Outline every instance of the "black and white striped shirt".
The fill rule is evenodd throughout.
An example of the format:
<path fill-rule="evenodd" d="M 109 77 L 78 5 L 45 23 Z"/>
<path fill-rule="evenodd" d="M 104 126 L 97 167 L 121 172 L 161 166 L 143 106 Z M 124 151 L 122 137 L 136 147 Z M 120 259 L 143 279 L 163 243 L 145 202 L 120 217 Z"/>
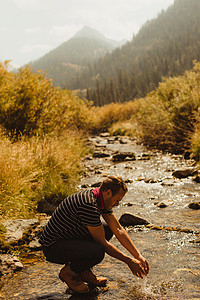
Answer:
<path fill-rule="evenodd" d="M 73 194 L 62 201 L 61 203 L 53 213 L 42 234 L 39 241 L 42 245 L 47 247 L 51 245 L 58 240 L 63 239 L 77 239 L 83 237 L 89 233 L 87 226 L 91 226 L 95 227 L 102 224 L 100 219 L 101 211 L 98 202 L 91 189 L 88 189 L 83 191 Z"/>

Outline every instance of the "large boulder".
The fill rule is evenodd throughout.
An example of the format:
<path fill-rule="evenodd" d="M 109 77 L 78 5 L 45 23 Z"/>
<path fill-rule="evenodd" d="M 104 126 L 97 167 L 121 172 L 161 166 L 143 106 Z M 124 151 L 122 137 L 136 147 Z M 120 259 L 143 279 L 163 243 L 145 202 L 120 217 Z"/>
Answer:
<path fill-rule="evenodd" d="M 175 177 L 180 179 L 182 178 L 186 178 L 190 176 L 194 176 L 194 175 L 198 174 L 198 170 L 195 168 L 187 168 L 189 169 L 177 170 L 175 171 L 171 174 Z"/>
<path fill-rule="evenodd" d="M 22 219 L 18 219 L 16 220 L 7 220 L 3 222 L 3 224 L 6 229 L 6 236 L 5 236 L 7 244 L 8 243 L 12 243 L 21 239 L 24 233 L 34 226 L 36 227 L 39 223 L 38 219 L 30 219 L 26 220 Z"/>
<path fill-rule="evenodd" d="M 139 217 L 135 216 L 131 214 L 126 213 L 124 214 L 120 217 L 119 222 L 122 226 L 128 226 L 126 227 L 130 226 L 141 225 L 146 225 L 150 223 L 146 220 Z"/>

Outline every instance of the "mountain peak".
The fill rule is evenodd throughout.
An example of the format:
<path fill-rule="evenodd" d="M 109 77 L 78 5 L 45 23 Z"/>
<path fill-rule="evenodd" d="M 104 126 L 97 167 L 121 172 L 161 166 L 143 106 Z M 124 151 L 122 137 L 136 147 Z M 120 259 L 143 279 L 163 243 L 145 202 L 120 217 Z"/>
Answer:
<path fill-rule="evenodd" d="M 85 38 L 100 39 L 105 39 L 105 37 L 100 33 L 96 30 L 87 26 L 84 26 L 81 30 L 76 33 L 73 37 L 77 38 L 81 37 Z"/>

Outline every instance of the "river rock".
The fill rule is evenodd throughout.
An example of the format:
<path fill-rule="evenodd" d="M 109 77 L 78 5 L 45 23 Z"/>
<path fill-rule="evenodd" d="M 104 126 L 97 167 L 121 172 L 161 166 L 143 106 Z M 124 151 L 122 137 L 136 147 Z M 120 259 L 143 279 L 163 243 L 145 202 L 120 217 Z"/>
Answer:
<path fill-rule="evenodd" d="M 20 262 L 16 256 L 14 256 L 7 254 L 4 254 L 0 255 L 0 276 L 1 276 L 14 272 L 21 270 L 23 268 L 23 264 Z"/>
<path fill-rule="evenodd" d="M 166 208 L 169 204 L 163 201 L 155 204 L 160 208 Z"/>
<path fill-rule="evenodd" d="M 120 138 L 119 141 L 120 144 L 127 144 L 131 141 L 127 138 Z"/>
<path fill-rule="evenodd" d="M 4 227 L 5 225 L 6 231 L 6 241 L 7 243 L 11 243 L 16 241 L 22 238 L 23 234 L 29 229 L 33 226 L 38 224 L 38 219 L 30 219 L 26 220 L 20 219 L 16 219 L 18 220 L 7 220 L 3 222 Z"/>
<path fill-rule="evenodd" d="M 161 185 L 164 186 L 174 186 L 175 181 L 174 180 L 173 178 L 164 178 L 162 181 Z"/>
<path fill-rule="evenodd" d="M 198 175 L 194 177 L 193 180 L 194 181 L 197 183 L 200 183 L 200 176 Z"/>
<path fill-rule="evenodd" d="M 66 198 L 66 195 L 59 195 L 53 194 L 40 200 L 38 204 L 38 209 L 37 207 L 38 212 L 48 214 L 46 215 L 51 215 L 59 204 Z"/>
<path fill-rule="evenodd" d="M 159 179 L 149 178 L 145 178 L 144 181 L 146 183 L 157 183 L 161 181 Z"/>
<path fill-rule="evenodd" d="M 35 251 L 41 250 L 41 244 L 39 243 L 39 239 L 44 227 L 46 226 L 50 218 L 51 217 L 46 217 L 45 219 L 41 221 L 39 225 L 35 228 L 33 228 L 32 232 L 30 234 L 30 243 L 28 245 L 30 250 Z"/>
<path fill-rule="evenodd" d="M 113 154 L 112 159 L 115 162 L 119 162 L 127 160 L 136 160 L 136 158 L 135 153 L 127 152 L 117 152 Z"/>
<path fill-rule="evenodd" d="M 120 217 L 119 222 L 122 226 L 129 226 L 142 225 L 146 225 L 150 223 L 146 220 L 139 217 L 135 216 L 131 214 L 126 213 L 124 214 Z"/>
<path fill-rule="evenodd" d="M 93 158 L 101 158 L 108 157 L 111 155 L 107 152 L 99 151 L 95 151 L 93 154 Z"/>
<path fill-rule="evenodd" d="M 99 136 L 102 137 L 106 138 L 110 136 L 111 135 L 107 132 L 103 132 L 105 133 L 100 133 Z"/>
<path fill-rule="evenodd" d="M 189 208 L 197 210 L 200 209 L 200 202 L 192 202 L 194 203 L 190 203 L 188 206 Z"/>
<path fill-rule="evenodd" d="M 187 178 L 187 177 L 196 175 L 198 172 L 196 168 L 188 168 L 190 169 L 177 170 L 172 173 L 173 176 L 180 179 L 183 178 Z"/>

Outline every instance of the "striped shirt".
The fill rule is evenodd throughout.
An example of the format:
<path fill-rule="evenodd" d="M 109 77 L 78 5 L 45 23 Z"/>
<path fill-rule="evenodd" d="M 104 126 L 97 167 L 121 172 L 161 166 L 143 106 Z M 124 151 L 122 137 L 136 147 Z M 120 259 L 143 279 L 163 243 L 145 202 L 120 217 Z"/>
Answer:
<path fill-rule="evenodd" d="M 63 239 L 77 239 L 82 238 L 89 233 L 87 226 L 95 227 L 102 224 L 100 218 L 101 213 L 105 213 L 105 210 L 101 211 L 102 207 L 98 200 L 93 193 L 91 189 L 87 189 L 77 193 L 73 194 L 62 201 L 60 205 L 57 207 L 43 231 L 39 240 L 42 245 L 47 247 L 51 245 L 58 240 Z"/>

